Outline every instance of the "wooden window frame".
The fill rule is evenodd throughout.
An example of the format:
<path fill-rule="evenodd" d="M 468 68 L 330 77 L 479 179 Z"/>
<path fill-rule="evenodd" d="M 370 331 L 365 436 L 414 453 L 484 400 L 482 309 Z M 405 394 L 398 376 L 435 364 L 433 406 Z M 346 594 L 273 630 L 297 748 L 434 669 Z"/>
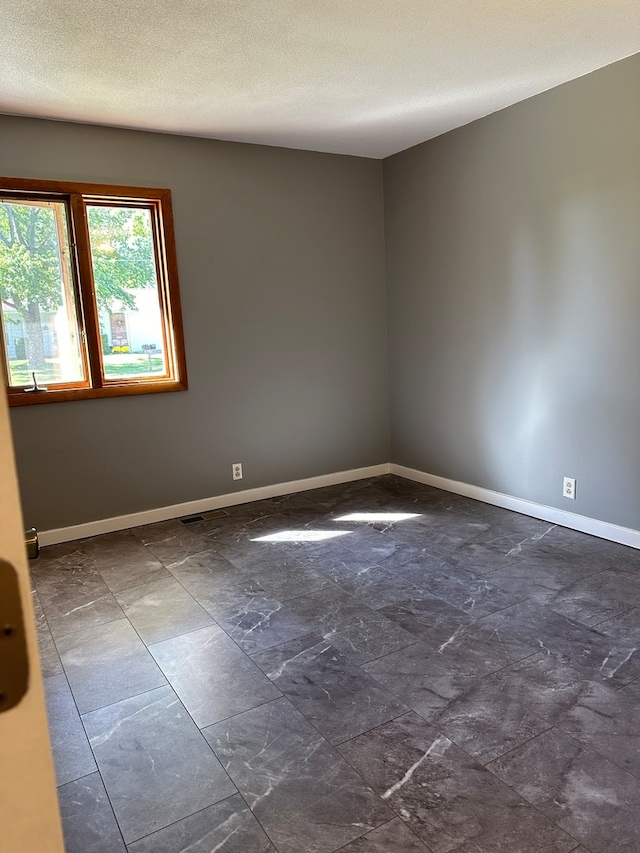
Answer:
<path fill-rule="evenodd" d="M 87 380 L 75 383 L 58 384 L 46 391 L 26 393 L 24 386 L 10 386 L 3 325 L 0 321 L 0 372 L 3 376 L 10 407 L 84 399 L 180 391 L 188 389 L 171 197 L 170 189 L 9 178 L 0 178 L 0 195 L 21 201 L 32 200 L 64 201 L 67 218 L 72 272 L 82 356 Z M 105 379 L 99 320 L 90 244 L 87 207 L 95 204 L 109 206 L 137 206 L 151 211 L 156 271 L 167 373 L 160 378 L 142 376 L 118 379 Z"/>

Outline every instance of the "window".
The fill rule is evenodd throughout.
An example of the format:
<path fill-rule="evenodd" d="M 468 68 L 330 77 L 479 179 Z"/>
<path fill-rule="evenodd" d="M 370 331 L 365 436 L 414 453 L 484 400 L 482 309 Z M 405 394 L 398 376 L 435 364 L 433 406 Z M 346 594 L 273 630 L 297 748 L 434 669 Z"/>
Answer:
<path fill-rule="evenodd" d="M 184 390 L 187 386 L 170 194 L 169 190 L 0 178 L 0 351 L 10 405 L 23 405 L 85 398 Z"/>

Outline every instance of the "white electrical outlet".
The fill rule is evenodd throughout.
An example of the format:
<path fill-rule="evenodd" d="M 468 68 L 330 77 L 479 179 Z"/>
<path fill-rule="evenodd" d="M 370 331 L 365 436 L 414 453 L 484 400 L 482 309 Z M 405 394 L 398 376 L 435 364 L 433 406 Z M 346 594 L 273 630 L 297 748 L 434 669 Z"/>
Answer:
<path fill-rule="evenodd" d="M 576 495 L 576 479 L 574 478 L 565 477 L 563 483 L 563 496 L 570 499 L 575 499 Z"/>
<path fill-rule="evenodd" d="M 233 480 L 240 480 L 243 478 L 242 467 L 242 463 L 232 463 L 232 472 Z"/>

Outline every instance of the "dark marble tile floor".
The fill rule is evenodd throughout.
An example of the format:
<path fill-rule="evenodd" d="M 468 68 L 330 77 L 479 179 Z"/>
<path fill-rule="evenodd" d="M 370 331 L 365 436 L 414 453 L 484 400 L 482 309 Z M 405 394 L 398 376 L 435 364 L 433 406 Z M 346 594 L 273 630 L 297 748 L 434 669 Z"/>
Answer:
<path fill-rule="evenodd" d="M 640 552 L 392 476 L 388 476 L 217 510 L 187 525 L 175 520 L 46 548 L 32 567 L 35 609 L 67 853 L 450 853 L 638 853 L 640 849 Z"/>

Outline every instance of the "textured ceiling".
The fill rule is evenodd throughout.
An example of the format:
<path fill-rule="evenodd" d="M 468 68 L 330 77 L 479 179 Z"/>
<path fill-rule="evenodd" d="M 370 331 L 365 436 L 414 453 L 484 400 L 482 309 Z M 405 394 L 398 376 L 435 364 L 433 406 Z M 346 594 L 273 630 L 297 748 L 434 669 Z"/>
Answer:
<path fill-rule="evenodd" d="M 153 130 L 381 158 L 636 52 L 640 50 L 640 0 L 374 0 L 60 0 L 6 0 L 0 28 L 0 112 Z"/>

